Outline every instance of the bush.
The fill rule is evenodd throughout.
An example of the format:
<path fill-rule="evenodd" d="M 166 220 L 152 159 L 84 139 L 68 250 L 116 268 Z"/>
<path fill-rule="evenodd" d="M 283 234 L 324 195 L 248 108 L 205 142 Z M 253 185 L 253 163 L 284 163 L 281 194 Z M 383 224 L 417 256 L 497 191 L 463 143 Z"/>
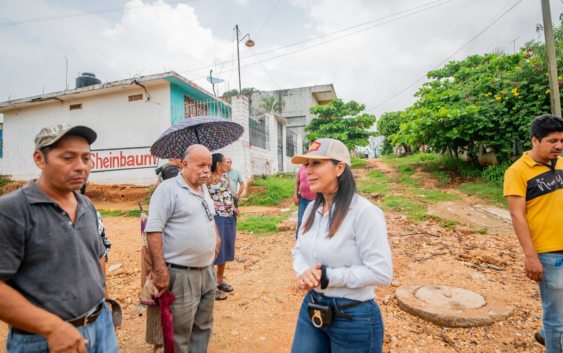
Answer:
<path fill-rule="evenodd" d="M 360 167 L 365 166 L 368 164 L 366 160 L 359 159 L 355 158 L 351 158 L 351 162 L 352 164 L 351 169 L 356 169 Z"/>
<path fill-rule="evenodd" d="M 499 165 L 490 165 L 485 168 L 482 173 L 483 179 L 490 183 L 498 186 L 503 187 L 504 183 L 504 175 L 506 171 L 512 163 L 511 161 L 507 161 Z"/>
<path fill-rule="evenodd" d="M 250 193 L 246 196 L 250 201 L 240 204 L 243 205 L 270 206 L 277 206 L 279 203 L 288 199 L 293 195 L 296 175 L 288 173 L 284 173 L 283 175 L 270 176 L 265 178 L 257 177 L 249 185 L 249 189 L 253 186 L 257 186 L 264 187 L 265 191 L 257 193 Z"/>

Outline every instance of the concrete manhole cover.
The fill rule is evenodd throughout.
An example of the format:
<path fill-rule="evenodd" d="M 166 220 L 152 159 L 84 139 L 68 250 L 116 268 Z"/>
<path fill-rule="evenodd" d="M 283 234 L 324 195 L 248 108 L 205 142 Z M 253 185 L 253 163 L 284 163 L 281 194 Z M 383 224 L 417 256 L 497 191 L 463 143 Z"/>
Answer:
<path fill-rule="evenodd" d="M 415 297 L 429 304 L 440 307 L 458 310 L 467 309 L 476 309 L 486 305 L 485 299 L 480 295 L 471 291 L 459 288 L 454 288 L 443 286 L 425 286 L 416 291 Z"/>
<path fill-rule="evenodd" d="M 440 286 L 411 285 L 397 288 L 395 295 L 401 309 L 415 316 L 444 327 L 474 327 L 488 325 L 505 319 L 512 315 L 513 309 L 494 299 L 487 299 L 479 294 L 465 289 Z"/>

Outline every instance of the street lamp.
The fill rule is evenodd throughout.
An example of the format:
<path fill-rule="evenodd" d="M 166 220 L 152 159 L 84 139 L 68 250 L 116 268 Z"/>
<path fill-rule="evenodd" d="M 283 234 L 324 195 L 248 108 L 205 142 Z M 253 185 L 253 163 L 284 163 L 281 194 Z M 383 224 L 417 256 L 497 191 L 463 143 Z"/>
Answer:
<path fill-rule="evenodd" d="M 237 54 L 238 64 L 239 84 L 239 94 L 242 94 L 241 82 L 240 65 L 240 61 L 239 44 L 242 40 L 248 36 L 248 40 L 244 43 L 249 48 L 254 46 L 255 42 L 250 39 L 250 35 L 248 34 L 243 37 L 239 40 L 239 32 L 238 23 L 235 28 L 236 32 L 237 40 Z"/>

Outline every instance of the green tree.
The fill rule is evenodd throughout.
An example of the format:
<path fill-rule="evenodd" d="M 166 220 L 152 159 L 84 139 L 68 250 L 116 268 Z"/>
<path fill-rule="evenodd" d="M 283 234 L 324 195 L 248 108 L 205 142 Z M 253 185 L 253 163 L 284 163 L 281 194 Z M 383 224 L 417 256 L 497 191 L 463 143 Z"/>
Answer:
<path fill-rule="evenodd" d="M 232 96 L 237 96 L 240 92 L 236 89 L 234 89 L 224 93 L 221 97 L 223 99 L 229 102 L 230 104 Z M 252 94 L 252 93 L 259 92 L 261 91 L 250 86 L 250 88 L 243 88 L 242 90 L 242 94 L 247 96 L 250 98 Z"/>
<path fill-rule="evenodd" d="M 480 147 L 484 146 L 496 153 L 499 162 L 506 160 L 513 151 L 514 140 L 522 142 L 525 148 L 530 148 L 529 127 L 532 119 L 540 114 L 550 113 L 550 94 L 544 43 L 537 41 L 530 41 L 517 53 L 510 55 L 498 50 L 490 54 L 469 56 L 465 60 L 448 63 L 444 68 L 427 73 L 430 80 L 416 93 L 417 101 L 412 107 L 407 108 L 403 117 L 405 121 L 399 132 L 392 136 L 392 143 L 412 145 L 421 142 L 430 146 L 436 151 L 450 151 L 452 155 L 457 156 L 459 152 L 464 152 L 476 163 Z M 554 28 L 556 54 L 558 67 L 563 67 L 563 27 L 559 25 Z"/>
<path fill-rule="evenodd" d="M 341 141 L 346 145 L 349 150 L 353 150 L 356 146 L 360 146 L 364 147 L 368 145 L 370 136 L 375 136 L 376 132 L 370 130 L 377 120 L 376 116 L 366 113 L 362 113 L 365 109 L 365 105 L 352 101 L 345 103 L 340 99 L 336 99 L 327 105 L 321 105 L 310 108 L 310 113 L 317 116 L 304 130 L 309 133 L 305 136 L 310 142 L 322 138 L 333 138 Z"/>
<path fill-rule="evenodd" d="M 393 153 L 393 146 L 391 143 L 392 139 L 392 135 L 397 134 L 400 130 L 401 124 L 404 122 L 400 115 L 405 112 L 399 111 L 397 112 L 389 112 L 385 113 L 378 119 L 377 123 L 378 135 L 384 137 L 384 141 L 381 153 L 384 155 Z"/>
<path fill-rule="evenodd" d="M 259 108 L 262 112 L 269 113 L 281 113 L 281 112 L 283 108 L 283 102 L 279 101 L 276 97 L 272 96 L 273 97 L 262 98 L 260 101 Z"/>

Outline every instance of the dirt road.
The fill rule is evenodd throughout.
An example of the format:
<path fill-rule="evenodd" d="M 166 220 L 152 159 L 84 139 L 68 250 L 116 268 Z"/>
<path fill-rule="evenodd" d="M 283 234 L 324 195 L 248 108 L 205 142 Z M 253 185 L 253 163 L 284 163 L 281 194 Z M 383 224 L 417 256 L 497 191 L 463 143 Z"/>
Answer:
<path fill-rule="evenodd" d="M 386 212 L 394 265 L 394 286 L 376 289 L 377 301 L 381 308 L 385 326 L 385 352 L 541 352 L 544 348 L 533 342 L 532 333 L 540 328 L 541 309 L 537 285 L 526 279 L 523 270 L 523 257 L 509 225 L 490 218 L 489 212 L 482 212 L 483 218 L 502 228 L 499 232 L 490 227 L 490 234 L 469 234 L 440 226 L 440 221 L 431 219 L 418 223 L 411 222 L 397 210 Z M 304 294 L 295 286 L 290 251 L 295 242 L 293 230 L 266 237 L 260 237 L 239 232 L 236 248 L 236 261 L 228 265 L 226 272 L 227 282 L 235 288 L 227 300 L 216 303 L 214 329 L 209 352 L 286 352 L 290 351 L 298 311 Z M 394 297 L 395 287 L 410 283 L 453 286 L 472 290 L 488 298 L 495 298 L 514 306 L 514 316 L 507 321 L 480 328 L 457 329 L 443 328 L 414 317 L 400 310 Z M 144 338 L 145 319 L 142 309 L 138 305 L 140 229 L 138 218 L 130 217 L 114 217 L 104 219 L 107 233 L 113 243 L 109 265 L 123 264 L 122 268 L 108 275 L 109 294 L 123 305 L 125 314 L 123 326 L 117 330 L 121 352 L 151 352 Z M 465 195 L 453 205 L 462 209 L 486 204 L 476 198 Z M 495 259 L 504 270 L 498 271 L 485 266 L 483 259 Z M 417 171 L 416 176 L 424 178 L 426 187 L 437 188 L 432 177 Z M 4 323 L 0 328 L 0 351 L 3 351 L 6 329 Z M 407 193 L 400 184 L 390 188 L 393 194 Z M 471 223 L 472 216 L 466 214 L 464 223 L 468 226 L 480 227 Z M 358 179 L 365 179 L 367 170 L 359 170 Z M 437 204 L 435 212 L 453 207 Z M 372 166 L 383 169 L 383 165 L 372 162 Z"/>

